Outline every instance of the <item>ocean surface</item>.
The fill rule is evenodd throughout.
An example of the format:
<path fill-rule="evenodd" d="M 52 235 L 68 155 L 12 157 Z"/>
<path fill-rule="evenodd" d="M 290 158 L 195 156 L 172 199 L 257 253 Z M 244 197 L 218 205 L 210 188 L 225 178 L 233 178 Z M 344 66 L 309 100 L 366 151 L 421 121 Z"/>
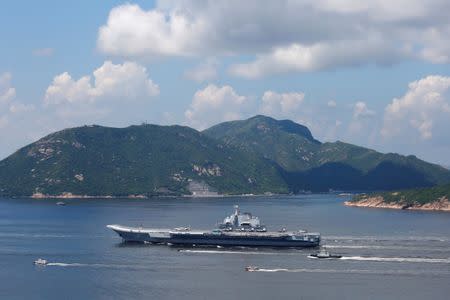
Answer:
<path fill-rule="evenodd" d="M 78 199 L 66 200 L 67 206 L 56 206 L 58 200 L 0 199 L 0 299 L 409 299 L 450 299 L 450 213 L 354 208 L 342 206 L 344 198 L 334 195 L 313 195 L 295 196 L 212 198 L 199 199 L 183 198 L 131 199 Z M 137 225 L 168 228 L 180 226 L 209 229 L 232 212 L 234 203 L 240 205 L 242 211 L 249 211 L 258 217 L 270 228 L 304 229 L 321 232 L 324 244 L 330 252 L 343 255 L 343 259 L 323 260 L 307 258 L 312 250 L 294 250 L 227 248 L 182 248 L 146 245 L 124 245 L 116 234 L 105 228 L 107 224 Z M 32 261 L 42 257 L 50 262 L 48 266 L 35 266 Z M 246 265 L 258 266 L 261 270 L 254 272 L 244 272 Z"/>

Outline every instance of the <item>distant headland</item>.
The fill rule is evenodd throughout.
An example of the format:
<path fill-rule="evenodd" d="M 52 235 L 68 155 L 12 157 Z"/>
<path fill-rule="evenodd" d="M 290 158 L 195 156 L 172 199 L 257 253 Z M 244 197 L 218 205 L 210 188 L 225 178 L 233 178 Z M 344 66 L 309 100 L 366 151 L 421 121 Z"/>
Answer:
<path fill-rule="evenodd" d="M 423 189 L 416 189 L 400 191 L 379 193 L 358 195 L 353 200 L 343 203 L 348 206 L 360 207 L 381 208 L 412 210 L 443 211 L 450 212 L 450 185 L 444 185 Z"/>

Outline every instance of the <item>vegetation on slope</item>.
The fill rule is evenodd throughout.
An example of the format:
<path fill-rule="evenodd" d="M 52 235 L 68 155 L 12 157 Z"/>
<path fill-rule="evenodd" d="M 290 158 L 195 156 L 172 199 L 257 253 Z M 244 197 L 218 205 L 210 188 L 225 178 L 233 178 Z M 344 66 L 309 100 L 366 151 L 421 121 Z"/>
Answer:
<path fill-rule="evenodd" d="M 413 156 L 404 156 L 396 154 L 383 154 L 373 150 L 341 142 L 327 143 L 321 143 L 313 138 L 309 130 L 305 127 L 288 120 L 279 121 L 266 116 L 256 116 L 247 120 L 221 123 L 204 131 L 204 133 L 225 143 L 251 153 L 262 156 L 274 162 L 279 168 L 280 172 L 292 191 L 297 192 L 304 190 L 320 191 L 337 190 L 382 190 L 417 187 L 427 187 L 450 182 L 450 172 L 443 167 L 425 162 Z"/>
<path fill-rule="evenodd" d="M 193 180 L 206 183 L 218 192 L 234 194 L 245 193 L 263 193 L 268 191 L 280 193 L 287 192 L 287 187 L 274 166 L 263 159 L 248 154 L 227 146 L 202 134 L 195 130 L 187 127 L 175 126 L 142 125 L 125 128 L 109 128 L 98 126 L 88 126 L 64 130 L 50 135 L 22 149 L 0 162 L 0 193 L 8 195 L 30 195 L 37 192 L 45 194 L 57 195 L 66 192 L 83 195 L 109 195 L 124 196 L 132 194 L 188 194 L 187 187 L 189 181 Z"/>
<path fill-rule="evenodd" d="M 352 201 L 356 202 L 369 197 L 382 197 L 385 203 L 399 203 L 405 205 L 422 205 L 433 202 L 438 201 L 443 198 L 449 200 L 450 198 L 450 184 L 445 185 L 441 185 L 430 188 L 413 189 L 396 191 L 384 192 L 373 193 L 366 195 L 356 195 Z"/>
<path fill-rule="evenodd" d="M 288 120 L 279 121 L 269 117 L 263 116 L 256 116 L 247 120 L 226 122 L 214 126 L 204 131 L 206 135 L 219 140 L 230 146 L 234 146 L 246 151 L 255 153 L 273 161 L 284 170 L 291 171 L 305 170 L 311 168 L 315 164 L 311 160 L 311 156 L 320 149 L 321 143 L 313 138 L 311 133 L 308 128 Z"/>
<path fill-rule="evenodd" d="M 188 127 L 145 125 L 122 128 L 110 128 L 98 126 L 87 126 L 69 129 L 54 133 L 21 149 L 0 162 L 0 195 L 27 196 L 37 193 L 56 195 L 66 192 L 81 195 L 103 195 L 124 196 L 140 194 L 147 195 L 172 195 L 189 194 L 188 186 L 191 182 L 205 184 L 213 190 L 223 194 L 263 193 L 267 192 L 280 193 L 307 191 L 350 190 L 386 190 L 433 186 L 450 182 L 450 172 L 442 167 L 425 162 L 413 156 L 403 156 L 396 154 L 384 154 L 365 148 L 341 142 L 322 143 L 314 139 L 308 128 L 288 120 L 277 120 L 263 116 L 256 116 L 247 120 L 220 123 L 201 133 Z"/>

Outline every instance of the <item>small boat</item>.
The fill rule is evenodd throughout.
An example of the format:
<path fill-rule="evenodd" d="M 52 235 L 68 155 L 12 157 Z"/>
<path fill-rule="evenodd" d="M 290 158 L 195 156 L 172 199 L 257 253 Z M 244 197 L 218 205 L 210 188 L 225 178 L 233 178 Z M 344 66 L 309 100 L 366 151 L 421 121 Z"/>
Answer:
<path fill-rule="evenodd" d="M 44 266 L 48 264 L 47 260 L 40 258 L 34 261 L 35 266 L 36 265 Z"/>
<path fill-rule="evenodd" d="M 336 255 L 330 254 L 327 250 L 323 249 L 320 249 L 319 252 L 318 252 L 314 254 L 310 254 L 309 257 L 313 258 L 328 259 L 335 259 L 342 258 L 342 255 Z"/>
<path fill-rule="evenodd" d="M 246 266 L 245 269 L 245 271 L 250 272 L 258 271 L 259 269 L 258 267 L 254 266 Z"/>
<path fill-rule="evenodd" d="M 67 205 L 66 204 L 65 202 L 59 201 L 61 202 L 57 202 L 56 205 L 63 206 Z"/>

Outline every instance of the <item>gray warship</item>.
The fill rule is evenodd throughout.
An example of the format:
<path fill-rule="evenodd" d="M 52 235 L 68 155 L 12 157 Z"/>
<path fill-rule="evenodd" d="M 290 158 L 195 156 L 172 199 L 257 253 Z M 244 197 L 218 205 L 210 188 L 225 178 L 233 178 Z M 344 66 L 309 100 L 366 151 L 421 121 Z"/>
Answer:
<path fill-rule="evenodd" d="M 196 230 L 192 230 L 188 227 L 180 227 L 172 229 L 161 229 L 137 227 L 131 227 L 119 225 L 107 225 L 108 228 L 114 231 L 122 238 L 124 242 L 135 242 L 173 245 L 198 246 L 227 246 L 231 247 L 235 246 L 258 247 L 316 247 L 320 245 L 321 238 L 319 233 L 310 233 L 304 230 L 292 231 L 288 231 L 284 229 L 277 231 L 268 231 L 265 226 L 261 224 L 259 218 L 249 213 L 241 213 L 238 206 L 235 206 L 235 210 L 233 214 L 225 218 L 215 229 L 208 231 Z"/>

